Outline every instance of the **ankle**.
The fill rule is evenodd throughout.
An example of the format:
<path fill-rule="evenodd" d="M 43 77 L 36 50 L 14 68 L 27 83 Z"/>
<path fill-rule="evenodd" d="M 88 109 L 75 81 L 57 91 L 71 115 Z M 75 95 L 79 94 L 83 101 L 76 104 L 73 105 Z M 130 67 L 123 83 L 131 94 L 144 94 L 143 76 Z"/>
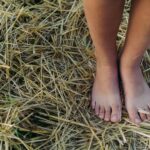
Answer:
<path fill-rule="evenodd" d="M 105 58 L 102 58 L 96 57 L 96 67 L 101 68 L 112 69 L 116 69 L 117 71 L 118 65 L 117 58 L 107 58 L 109 59 Z"/>
<path fill-rule="evenodd" d="M 111 77 L 109 76 L 114 77 L 116 77 L 114 78 L 118 77 L 118 68 L 117 64 L 102 63 L 99 64 L 97 61 L 96 66 L 96 71 L 97 73 L 102 75 L 102 74 L 106 77 Z"/>
<path fill-rule="evenodd" d="M 105 51 L 108 51 L 108 52 L 107 56 L 106 54 L 102 54 L 97 50 L 95 51 L 95 55 L 97 67 L 99 67 L 103 68 L 101 67 L 106 68 L 117 68 L 118 66 L 117 67 L 118 62 L 117 58 L 117 54 L 114 49 L 114 52 L 109 53 L 108 48 L 107 50 L 106 48 Z"/>
<path fill-rule="evenodd" d="M 113 70 L 116 70 L 117 72 L 118 68 L 117 62 L 111 62 L 113 63 L 109 62 L 101 61 L 96 60 L 96 68 L 99 69 Z"/>
<path fill-rule="evenodd" d="M 141 70 L 140 69 L 140 62 L 139 61 L 127 60 L 129 59 L 124 60 L 123 57 L 120 61 L 120 70 L 122 71 L 133 72 Z"/>

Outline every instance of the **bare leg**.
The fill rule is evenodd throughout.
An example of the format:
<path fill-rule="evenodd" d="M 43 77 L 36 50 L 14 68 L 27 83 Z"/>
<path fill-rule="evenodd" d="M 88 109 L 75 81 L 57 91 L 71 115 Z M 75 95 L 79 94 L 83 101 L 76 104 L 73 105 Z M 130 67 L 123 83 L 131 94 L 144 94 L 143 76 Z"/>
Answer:
<path fill-rule="evenodd" d="M 121 19 L 124 3 L 124 0 L 115 0 L 111 1 L 103 0 L 84 0 L 84 7 L 87 20 L 90 31 L 91 36 L 96 50 L 95 53 L 97 65 L 96 66 L 96 76 L 92 92 L 92 106 L 95 111 L 95 112 L 100 118 L 105 120 L 108 121 L 116 122 L 120 120 L 121 118 L 121 103 L 119 90 L 118 83 L 118 74 L 117 63 L 116 42 L 116 38 L 119 26 Z"/>
<path fill-rule="evenodd" d="M 149 112 L 149 109 L 148 104 L 150 107 L 150 90 L 148 86 L 143 77 L 142 73 L 140 69 L 140 63 L 143 55 L 150 42 L 150 10 L 149 8 L 150 4 L 150 0 L 133 0 L 129 25 L 124 51 L 121 58 L 121 71 L 124 88 L 125 92 L 126 102 L 126 106 L 131 120 L 136 123 L 140 123 L 140 122 L 145 120 L 146 119 L 150 119 L 150 116 L 143 113 L 138 113 L 138 108 L 140 108 L 144 109 Z"/>

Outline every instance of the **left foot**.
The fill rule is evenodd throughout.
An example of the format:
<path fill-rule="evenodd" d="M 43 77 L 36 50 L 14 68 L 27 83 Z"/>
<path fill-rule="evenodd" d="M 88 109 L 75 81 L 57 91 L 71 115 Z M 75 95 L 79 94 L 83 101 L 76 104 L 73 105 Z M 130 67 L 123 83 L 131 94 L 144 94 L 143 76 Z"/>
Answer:
<path fill-rule="evenodd" d="M 126 67 L 122 65 L 120 71 L 121 69 L 121 74 L 124 88 L 125 96 L 126 109 L 127 109 L 129 116 L 130 120 L 135 123 L 137 124 L 141 123 L 141 122 L 146 120 L 150 120 L 150 89 L 147 84 L 143 77 L 140 67 Z M 145 110 L 142 112 L 138 110 L 140 110 Z M 146 113 L 147 112 L 149 113 Z"/>

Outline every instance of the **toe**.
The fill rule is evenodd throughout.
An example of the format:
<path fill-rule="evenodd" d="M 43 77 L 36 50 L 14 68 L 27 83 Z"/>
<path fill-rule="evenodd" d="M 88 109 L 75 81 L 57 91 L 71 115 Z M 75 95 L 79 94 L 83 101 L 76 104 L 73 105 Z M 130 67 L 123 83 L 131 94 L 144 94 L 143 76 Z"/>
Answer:
<path fill-rule="evenodd" d="M 142 121 L 148 120 L 147 119 L 148 108 L 143 109 L 145 108 L 141 109 L 143 111 L 139 111 L 139 114 Z"/>
<path fill-rule="evenodd" d="M 141 120 L 144 121 L 147 119 L 146 116 L 147 115 L 143 113 L 139 113 L 140 115 Z"/>
<path fill-rule="evenodd" d="M 147 109 L 148 114 L 145 116 L 147 116 L 147 120 L 149 120 L 150 122 L 150 110 L 149 105 Z"/>
<path fill-rule="evenodd" d="M 100 109 L 99 105 L 96 105 L 95 108 L 95 114 L 99 116 L 99 107 Z"/>
<path fill-rule="evenodd" d="M 150 114 L 145 115 L 147 116 L 147 120 L 150 121 Z"/>
<path fill-rule="evenodd" d="M 106 107 L 105 110 L 105 115 L 104 120 L 106 121 L 110 121 L 110 117 L 111 111 L 110 107 Z"/>
<path fill-rule="evenodd" d="M 104 107 L 101 107 L 100 110 L 99 117 L 102 119 L 104 119 L 105 112 Z"/>
<path fill-rule="evenodd" d="M 119 106 L 115 105 L 117 106 L 113 106 L 112 108 L 111 121 L 113 122 L 117 122 L 121 120 L 121 106 L 117 105 Z"/>
<path fill-rule="evenodd" d="M 128 110 L 130 120 L 136 124 L 140 124 L 141 122 L 140 115 L 139 117 L 138 110 L 135 108 L 130 108 L 132 109 Z"/>
<path fill-rule="evenodd" d="M 146 114 L 146 120 L 150 121 L 150 111 L 149 114 Z"/>
<path fill-rule="evenodd" d="M 95 109 L 96 103 L 93 99 L 92 101 L 91 104 L 93 111 Z"/>
<path fill-rule="evenodd" d="M 150 120 L 150 108 L 148 107 L 147 106 L 146 113 L 147 111 L 146 117 L 149 122 Z"/>

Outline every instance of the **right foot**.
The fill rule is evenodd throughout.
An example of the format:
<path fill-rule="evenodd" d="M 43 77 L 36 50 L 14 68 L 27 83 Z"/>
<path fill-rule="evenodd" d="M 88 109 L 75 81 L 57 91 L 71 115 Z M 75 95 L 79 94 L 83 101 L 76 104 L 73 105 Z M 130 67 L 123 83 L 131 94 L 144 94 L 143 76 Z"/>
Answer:
<path fill-rule="evenodd" d="M 96 115 L 105 120 L 105 121 L 118 122 L 121 120 L 121 102 L 119 89 L 118 80 L 118 74 L 117 67 L 107 66 L 99 66 L 97 65 L 96 73 L 96 77 L 94 83 L 92 91 L 92 107 L 95 111 Z"/>

